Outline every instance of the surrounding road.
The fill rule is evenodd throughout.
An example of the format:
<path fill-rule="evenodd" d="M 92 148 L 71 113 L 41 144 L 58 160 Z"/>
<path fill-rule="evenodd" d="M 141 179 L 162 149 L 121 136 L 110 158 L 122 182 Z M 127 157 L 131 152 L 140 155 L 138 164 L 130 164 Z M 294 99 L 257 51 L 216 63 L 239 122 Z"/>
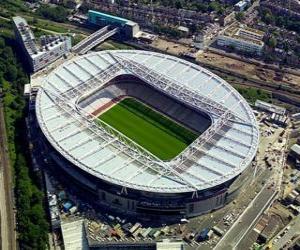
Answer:
<path fill-rule="evenodd" d="M 274 196 L 276 195 L 276 191 L 270 187 L 268 182 L 257 195 L 253 200 L 248 207 L 232 226 L 230 229 L 223 237 L 219 242 L 214 249 L 216 250 L 235 249 L 239 249 L 238 247 L 241 241 L 253 226 L 259 217 L 273 200 Z"/>
<path fill-rule="evenodd" d="M 1 250 L 16 250 L 16 243 L 15 222 L 13 206 L 13 194 L 11 173 L 11 169 L 8 152 L 4 116 L 2 104 L 0 102 L 0 204 L 1 226 Z"/>
<path fill-rule="evenodd" d="M 260 216 L 277 197 L 281 190 L 280 187 L 281 187 L 283 171 L 286 161 L 286 150 L 288 145 L 289 137 L 289 131 L 287 131 L 285 143 L 280 147 L 281 154 L 282 154 L 280 158 L 281 160 L 276 168 L 272 178 L 269 178 L 265 185 L 252 201 L 247 208 L 239 218 L 232 226 L 230 229 L 219 242 L 216 246 L 214 250 L 229 249 L 245 249 L 245 243 L 255 224 L 258 220 Z M 262 148 L 262 152 L 265 152 L 266 148 Z M 274 140 L 273 144 L 276 142 Z"/>

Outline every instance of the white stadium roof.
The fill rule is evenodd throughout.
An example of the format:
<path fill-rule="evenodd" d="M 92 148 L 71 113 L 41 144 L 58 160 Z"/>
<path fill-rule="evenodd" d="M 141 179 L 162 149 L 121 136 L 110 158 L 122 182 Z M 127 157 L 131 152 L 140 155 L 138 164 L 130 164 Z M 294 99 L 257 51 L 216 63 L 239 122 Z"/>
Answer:
<path fill-rule="evenodd" d="M 66 158 L 78 167 L 103 180 L 125 187 L 152 192 L 171 193 L 192 192 L 198 190 L 203 190 L 223 183 L 238 175 L 249 165 L 256 153 L 259 140 L 259 132 L 254 114 L 244 98 L 225 81 L 209 71 L 199 66 L 175 57 L 154 52 L 129 50 L 104 51 L 73 58 L 60 66 L 46 76 L 38 93 L 36 107 L 38 121 L 43 132 L 53 146 Z M 128 138 L 120 133 L 116 135 L 107 131 L 107 125 L 101 126 L 95 123 L 93 115 L 84 111 L 77 105 L 80 98 L 98 90 L 110 80 L 121 74 L 132 74 L 160 90 L 208 114 L 212 120 L 211 126 L 177 157 L 168 162 L 162 161 L 142 148 L 134 142 L 128 143 Z M 188 158 L 193 164 L 187 168 L 183 165 Z M 197 152 L 201 152 L 201 156 L 195 156 Z M 222 130 L 226 126 L 226 132 Z"/>

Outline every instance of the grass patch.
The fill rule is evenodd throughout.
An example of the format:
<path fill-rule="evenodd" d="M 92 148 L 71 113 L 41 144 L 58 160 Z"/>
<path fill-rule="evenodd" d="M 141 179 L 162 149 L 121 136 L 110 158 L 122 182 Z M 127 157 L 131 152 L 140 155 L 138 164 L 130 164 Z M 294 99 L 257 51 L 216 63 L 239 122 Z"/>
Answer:
<path fill-rule="evenodd" d="M 28 11 L 28 8 L 25 7 L 24 2 L 25 1 L 19 0 L 1 0 L 0 3 L 0 13 L 6 15 L 4 16 L 8 17 L 8 15 L 12 15 L 15 13 L 22 11 Z"/>
<path fill-rule="evenodd" d="M 11 22 L 3 19 L 0 19 L 0 31 L 1 35 L 4 35 L 6 37 L 13 37 L 14 34 L 12 24 Z"/>
<path fill-rule="evenodd" d="M 235 86 L 235 87 L 238 91 L 250 104 L 254 104 L 257 99 L 262 100 L 260 101 L 270 102 L 272 98 L 270 93 L 261 89 L 251 87 L 247 87 Z"/>
<path fill-rule="evenodd" d="M 38 28 L 33 28 L 32 30 L 34 34 L 35 38 L 39 38 L 44 35 L 51 35 L 51 33 L 45 31 Z M 35 42 L 39 43 L 40 41 L 38 40 Z"/>
<path fill-rule="evenodd" d="M 126 98 L 100 116 L 99 119 L 100 119 L 113 127 L 152 153 L 162 160 L 170 160 L 176 156 L 198 137 L 198 134 L 183 126 L 136 100 L 132 98 Z"/>
<path fill-rule="evenodd" d="M 49 20 L 44 20 L 40 18 L 25 16 L 23 16 L 27 21 L 29 25 L 32 25 L 38 28 L 48 30 L 59 33 L 68 33 L 69 31 L 69 29 L 65 28 L 62 24 L 53 22 Z"/>
<path fill-rule="evenodd" d="M 133 47 L 123 43 L 115 41 L 109 40 L 107 41 L 106 41 L 97 47 L 97 50 L 129 50 L 134 49 Z"/>
<path fill-rule="evenodd" d="M 72 39 L 72 46 L 76 45 L 77 44 L 81 41 L 87 37 L 85 36 L 84 36 L 81 34 L 74 34 L 76 35 L 71 37 Z"/>

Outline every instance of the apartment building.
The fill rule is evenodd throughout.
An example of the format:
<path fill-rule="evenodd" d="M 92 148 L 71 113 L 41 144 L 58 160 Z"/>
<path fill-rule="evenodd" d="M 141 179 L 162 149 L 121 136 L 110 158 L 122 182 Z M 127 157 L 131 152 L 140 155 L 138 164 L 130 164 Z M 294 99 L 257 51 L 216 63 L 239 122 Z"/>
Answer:
<path fill-rule="evenodd" d="M 254 53 L 254 54 L 261 55 L 264 45 L 263 39 L 264 35 L 264 32 L 247 27 L 243 25 L 235 24 L 230 26 L 225 30 L 223 34 L 219 35 L 217 39 L 217 44 L 218 46 L 227 47 L 233 47 L 238 51 Z"/>
<path fill-rule="evenodd" d="M 66 36 L 57 35 L 43 36 L 40 40 L 38 44 L 32 31 L 24 18 L 18 16 L 13 18 L 14 28 L 15 34 L 17 41 L 21 46 L 26 56 L 26 58 L 30 66 L 31 72 L 36 72 L 41 69 L 45 67 L 65 54 L 70 51 L 71 47 L 71 38 Z"/>

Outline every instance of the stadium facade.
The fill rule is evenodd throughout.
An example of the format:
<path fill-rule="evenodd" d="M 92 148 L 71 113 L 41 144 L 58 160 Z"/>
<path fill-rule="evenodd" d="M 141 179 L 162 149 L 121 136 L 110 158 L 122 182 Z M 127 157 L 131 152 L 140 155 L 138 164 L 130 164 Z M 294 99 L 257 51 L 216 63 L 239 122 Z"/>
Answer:
<path fill-rule="evenodd" d="M 247 170 L 256 153 L 259 140 L 259 132 L 255 117 L 250 107 L 240 94 L 225 81 L 209 71 L 197 65 L 172 56 L 146 51 L 122 50 L 120 51 L 104 51 L 73 58 L 61 65 L 45 77 L 36 97 L 36 113 L 38 122 L 44 137 L 49 144 L 50 154 L 57 166 L 84 189 L 95 202 L 111 209 L 129 214 L 168 215 L 177 215 L 190 217 L 205 213 L 223 206 L 229 198 L 229 190 Z M 199 132 L 200 136 L 178 155 L 169 161 L 163 161 L 96 117 L 122 96 L 132 96 L 195 131 Z"/>

